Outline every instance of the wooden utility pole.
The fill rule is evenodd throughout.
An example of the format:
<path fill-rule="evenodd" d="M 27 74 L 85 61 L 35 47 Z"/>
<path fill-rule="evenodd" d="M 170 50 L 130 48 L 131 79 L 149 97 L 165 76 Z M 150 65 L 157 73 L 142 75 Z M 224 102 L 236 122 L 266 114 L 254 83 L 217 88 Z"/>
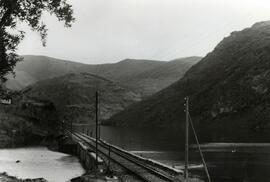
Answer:
<path fill-rule="evenodd" d="M 100 111 L 101 111 L 100 107 L 100 103 L 101 93 L 99 93 L 98 98 L 98 114 L 100 117 Z M 101 125 L 99 121 L 98 126 L 98 138 L 100 141 L 101 133 Z"/>
<path fill-rule="evenodd" d="M 109 155 L 108 168 L 110 171 L 111 161 L 111 145 L 109 145 Z"/>
<path fill-rule="evenodd" d="M 61 126 L 62 134 L 64 134 L 64 119 L 61 123 Z"/>
<path fill-rule="evenodd" d="M 70 128 L 72 134 L 73 131 L 73 121 L 71 119 L 70 124 Z"/>
<path fill-rule="evenodd" d="M 98 91 L 96 91 L 96 102 L 95 106 L 96 110 L 96 173 L 98 170 L 98 118 L 99 120 L 98 115 L 98 98 L 99 94 L 98 96 Z"/>
<path fill-rule="evenodd" d="M 207 165 L 205 161 L 203 153 L 201 149 L 200 143 L 199 142 L 198 137 L 195 130 L 193 122 L 189 113 L 189 121 L 194 134 L 195 139 L 198 147 L 199 151 L 203 164 L 208 180 L 208 182 L 211 182 L 211 178 L 208 170 Z"/>
<path fill-rule="evenodd" d="M 185 181 L 187 182 L 188 178 L 188 169 L 189 161 L 188 163 L 189 158 L 188 160 L 189 154 L 189 97 L 186 97 L 185 100 L 185 105 L 186 119 L 185 136 L 185 140 L 186 138 L 185 145 L 185 169 L 184 173 Z"/>

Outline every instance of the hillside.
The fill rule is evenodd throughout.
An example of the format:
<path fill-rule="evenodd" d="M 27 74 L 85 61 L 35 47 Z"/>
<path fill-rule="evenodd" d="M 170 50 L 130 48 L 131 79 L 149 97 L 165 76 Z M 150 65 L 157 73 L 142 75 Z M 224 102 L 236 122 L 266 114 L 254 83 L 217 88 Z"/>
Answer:
<path fill-rule="evenodd" d="M 33 56 L 29 55 L 24 57 L 24 60 L 18 63 L 15 69 L 16 76 L 14 79 L 11 74 L 7 77 L 9 78 L 6 84 L 7 88 L 14 90 L 19 90 L 39 81 L 71 73 L 78 73 L 85 72 L 97 75 L 115 81 L 121 86 L 129 89 L 144 96 L 150 95 L 164 88 L 180 78 L 199 58 L 194 57 L 192 58 L 185 58 L 176 60 L 169 62 L 154 61 L 150 60 L 128 59 L 116 63 L 110 64 L 90 65 L 67 61 L 44 56 Z"/>
<path fill-rule="evenodd" d="M 269 142 L 270 116 L 270 99 L 269 95 L 270 77 L 270 21 L 257 23 L 251 27 L 238 32 L 234 32 L 219 43 L 214 50 L 188 71 L 183 78 L 172 85 L 141 102 L 132 105 L 124 111 L 117 114 L 105 122 L 106 124 L 153 127 L 179 127 L 179 132 L 183 132 L 185 115 L 184 110 L 184 96 L 190 96 L 191 102 L 191 108 L 190 112 L 194 121 L 201 140 L 206 142 L 213 141 L 222 141 Z"/>
<path fill-rule="evenodd" d="M 117 81 L 122 78 L 128 76 L 132 76 L 133 74 L 137 74 L 156 67 L 164 63 L 159 61 L 141 60 L 129 59 L 118 62 L 119 63 L 110 64 L 90 65 L 74 62 L 43 56 L 37 56 L 27 55 L 23 57 L 23 61 L 16 64 L 15 70 L 16 76 L 15 78 L 11 75 L 8 76 L 8 80 L 6 86 L 10 89 L 15 90 L 19 90 L 39 81 L 64 75 L 70 73 L 77 73 L 86 72 L 98 75 L 112 80 Z"/>
<path fill-rule="evenodd" d="M 16 74 L 15 78 L 11 75 L 8 76 L 8 80 L 6 84 L 7 88 L 14 90 L 19 90 L 39 81 L 59 76 L 70 73 L 83 72 L 84 72 L 85 68 L 84 64 L 58 59 L 53 58 L 44 56 L 39 56 L 25 55 L 27 56 L 23 56 L 23 61 L 17 63 L 17 64 L 14 70 Z"/>
<path fill-rule="evenodd" d="M 107 79 L 94 75 L 87 73 L 83 73 L 77 74 L 71 73 L 66 75 L 45 80 L 28 87 L 23 91 L 24 96 L 24 100 L 45 100 L 49 101 L 53 103 L 56 109 L 59 114 L 59 118 L 68 121 L 87 123 L 91 122 L 95 117 L 94 113 L 95 109 L 95 94 L 97 88 L 100 93 L 100 110 L 101 119 L 107 119 L 113 114 L 122 110 L 132 103 L 140 101 L 140 97 L 132 92 L 118 86 L 113 82 Z"/>
<path fill-rule="evenodd" d="M 115 63 L 110 64 L 90 65 L 88 67 L 88 72 L 90 72 L 94 74 L 99 75 L 106 78 L 112 79 L 116 81 L 121 81 L 123 78 L 128 77 L 132 77 L 135 75 L 139 74 L 157 67 L 164 64 L 164 62 L 160 61 L 149 60 L 137 59 L 125 59 L 125 60 Z"/>
<path fill-rule="evenodd" d="M 121 84 L 134 91 L 141 94 L 143 96 L 149 96 L 165 88 L 176 81 L 183 77 L 184 74 L 195 64 L 202 59 L 200 58 L 202 57 L 189 57 L 185 58 L 181 58 L 170 61 L 158 66 L 157 67 L 132 76 L 133 77 L 125 77 L 121 80 Z"/>

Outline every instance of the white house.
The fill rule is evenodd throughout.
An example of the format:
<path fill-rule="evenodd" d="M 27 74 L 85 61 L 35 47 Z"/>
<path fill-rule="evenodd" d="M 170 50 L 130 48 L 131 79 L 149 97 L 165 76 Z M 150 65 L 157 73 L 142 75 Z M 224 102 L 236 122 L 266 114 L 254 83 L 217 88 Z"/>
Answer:
<path fill-rule="evenodd" d="M 12 102 L 12 100 L 7 98 L 1 98 L 0 101 L 1 104 L 10 105 Z"/>

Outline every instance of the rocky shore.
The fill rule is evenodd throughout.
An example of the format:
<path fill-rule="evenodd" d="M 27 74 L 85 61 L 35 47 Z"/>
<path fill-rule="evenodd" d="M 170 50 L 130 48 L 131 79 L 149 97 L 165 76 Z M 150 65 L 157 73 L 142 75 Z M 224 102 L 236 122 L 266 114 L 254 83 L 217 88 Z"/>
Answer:
<path fill-rule="evenodd" d="M 9 176 L 8 174 L 4 172 L 5 173 L 0 173 L 0 182 L 49 182 L 43 178 L 29 179 L 19 179 L 13 176 Z"/>

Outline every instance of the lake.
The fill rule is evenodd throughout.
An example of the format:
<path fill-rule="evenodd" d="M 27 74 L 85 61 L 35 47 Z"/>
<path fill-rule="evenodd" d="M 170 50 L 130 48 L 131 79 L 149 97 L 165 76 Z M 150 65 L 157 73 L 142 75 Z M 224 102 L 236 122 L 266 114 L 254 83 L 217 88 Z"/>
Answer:
<path fill-rule="evenodd" d="M 203 146 L 203 149 L 205 157 L 209 170 L 213 182 L 263 182 L 270 181 L 270 144 L 262 145 L 250 144 L 246 145 L 246 144 L 233 143 L 229 145 L 226 143 L 211 143 Z M 142 156 L 156 160 L 176 168 L 182 168 L 184 163 L 184 141 L 183 143 L 184 134 L 175 129 L 132 128 L 120 127 L 101 126 L 101 138 L 106 141 Z M 196 165 L 200 165 L 201 162 L 198 150 L 192 149 L 190 153 L 190 163 Z M 87 127 L 78 125 L 74 125 L 75 130 L 87 133 L 90 135 L 95 136 L 95 128 L 90 126 Z M 202 176 L 205 176 L 203 168 L 192 169 L 192 173 Z"/>
<path fill-rule="evenodd" d="M 28 148 L 6 149 L 0 149 L 0 172 L 6 172 L 10 175 L 25 179 L 26 178 L 38 178 L 42 177 L 51 182 L 65 182 L 73 178 L 81 175 L 85 172 L 79 161 L 77 157 L 72 156 L 58 152 L 51 151 L 44 147 L 30 147 Z M 17 159 L 21 162 L 16 163 Z"/>

